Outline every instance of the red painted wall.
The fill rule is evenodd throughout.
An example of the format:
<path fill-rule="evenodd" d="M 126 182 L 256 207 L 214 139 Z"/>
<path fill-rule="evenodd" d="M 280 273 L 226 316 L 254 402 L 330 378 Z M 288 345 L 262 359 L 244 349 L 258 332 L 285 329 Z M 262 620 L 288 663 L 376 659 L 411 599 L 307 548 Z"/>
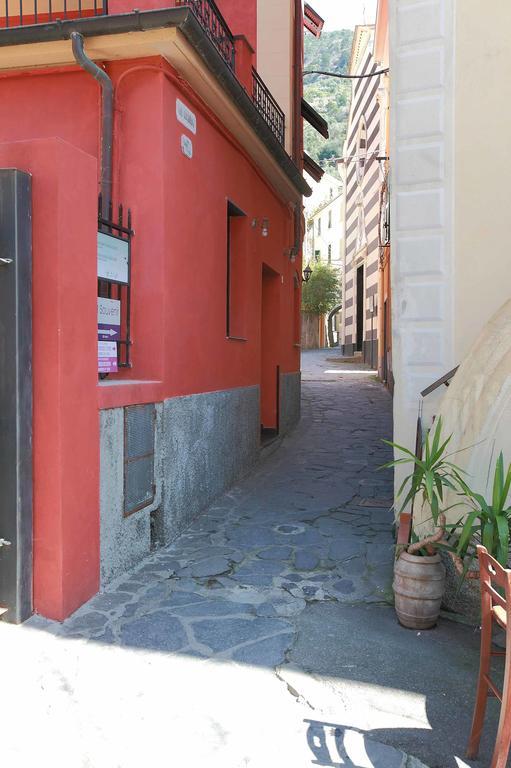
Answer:
<path fill-rule="evenodd" d="M 244 35 L 248 40 L 254 51 L 257 51 L 257 0 L 243 0 L 243 3 L 238 0 L 218 0 L 217 4 L 223 16 L 234 35 Z"/>
<path fill-rule="evenodd" d="M 97 164 L 95 158 L 58 139 L 0 144 L 0 167 L 18 167 L 33 174 L 33 366 L 34 538 L 34 609 L 50 618 L 62 619 L 98 590 L 99 548 L 99 432 L 96 391 L 97 377 L 95 371 L 97 351 L 94 334 L 89 331 L 96 321 L 96 204 Z"/>
<path fill-rule="evenodd" d="M 41 614 L 62 619 L 98 589 L 99 458 L 98 409 L 161 400 L 172 396 L 262 384 L 262 412 L 270 427 L 276 420 L 275 388 L 269 384 L 269 370 L 279 364 L 281 372 L 299 371 L 299 351 L 296 345 L 294 266 L 286 255 L 295 238 L 290 208 L 280 200 L 229 136 L 216 125 L 208 110 L 197 105 L 160 71 L 149 69 L 123 76 L 117 95 L 114 187 L 116 200 L 131 207 L 134 232 L 132 256 L 132 368 L 98 384 L 96 369 L 96 227 L 97 163 L 100 114 L 98 86 L 90 76 L 77 70 L 33 75 L 13 74 L 0 80 L 3 115 L 0 136 L 2 142 L 25 141 L 0 148 L 0 164 L 32 171 L 34 178 L 34 315 L 35 607 Z M 227 263 L 227 199 L 246 212 L 244 289 L 246 341 L 225 338 Z M 176 120 L 176 97 L 185 102 L 198 116 L 195 136 Z M 273 270 L 271 312 L 261 316 L 263 263 Z M 140 64 L 171 69 L 157 58 L 149 62 L 119 62 L 106 67 L 116 83 L 126 70 Z M 193 141 L 193 160 L 181 154 L 181 135 L 186 134 Z M 269 237 L 262 237 L 262 219 L 269 219 Z M 268 341 L 262 349 L 261 335 Z M 54 139 L 60 137 L 75 147 Z"/>

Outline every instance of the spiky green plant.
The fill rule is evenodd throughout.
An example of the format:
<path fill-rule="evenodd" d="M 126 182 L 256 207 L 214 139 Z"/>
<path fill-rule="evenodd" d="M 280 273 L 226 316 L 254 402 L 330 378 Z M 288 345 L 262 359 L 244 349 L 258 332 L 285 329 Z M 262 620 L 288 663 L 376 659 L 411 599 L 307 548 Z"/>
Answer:
<path fill-rule="evenodd" d="M 462 492 L 472 508 L 467 517 L 450 527 L 458 539 L 456 550 L 458 556 L 467 562 L 467 568 L 476 556 L 475 547 L 479 540 L 492 556 L 496 558 L 501 565 L 507 566 L 509 555 L 511 508 L 507 503 L 511 485 L 511 464 L 504 470 L 504 453 L 500 452 L 494 469 L 491 500 L 487 501 L 483 495 L 473 491 L 466 482 L 462 481 Z"/>
<path fill-rule="evenodd" d="M 445 489 L 449 489 L 458 494 L 464 487 L 464 482 L 462 476 L 463 470 L 452 462 L 448 460 L 450 455 L 446 451 L 452 436 L 442 439 L 442 420 L 439 416 L 433 428 L 428 431 L 423 449 L 423 454 L 421 458 L 405 447 L 391 441 L 383 440 L 396 451 L 404 455 L 385 464 L 382 468 L 394 468 L 401 465 L 411 465 L 411 471 L 403 480 L 397 494 L 397 499 L 403 498 L 399 512 L 403 511 L 416 496 L 421 497 L 423 505 L 427 504 L 431 510 L 432 521 L 437 525 L 439 514 L 446 511 L 443 507 Z"/>

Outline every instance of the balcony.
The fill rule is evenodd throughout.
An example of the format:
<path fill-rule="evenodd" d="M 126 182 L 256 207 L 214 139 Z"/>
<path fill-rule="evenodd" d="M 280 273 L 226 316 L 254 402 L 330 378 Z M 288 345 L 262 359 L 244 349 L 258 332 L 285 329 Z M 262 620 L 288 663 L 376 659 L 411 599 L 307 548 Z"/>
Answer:
<path fill-rule="evenodd" d="M 254 68 L 252 71 L 252 81 L 253 85 L 252 92 L 252 99 L 257 109 L 268 125 L 274 135 L 283 146 L 285 142 L 285 115 L 260 76 Z"/>
<path fill-rule="evenodd" d="M 190 8 L 207 38 L 215 48 L 229 69 L 243 85 L 258 112 L 280 144 L 285 145 L 285 115 L 256 70 L 239 62 L 239 72 L 236 60 L 236 52 L 237 42 L 214 0 L 169 0 L 169 8 L 186 7 Z M 60 22 L 72 22 L 76 20 L 83 20 L 108 15 L 108 0 L 0 0 L 0 30 L 10 37 L 17 30 L 45 26 L 46 34 L 50 32 L 49 24 Z M 60 27 L 58 38 L 65 39 L 66 35 Z M 115 11 L 111 19 L 118 18 Z M 96 18 L 94 26 L 101 21 Z M 145 12 L 152 8 L 143 8 Z"/>
<path fill-rule="evenodd" d="M 235 72 L 235 45 L 234 38 L 230 30 L 214 0 L 175 0 L 175 6 L 180 7 L 187 6 L 191 8 L 201 25 L 204 31 L 231 70 Z"/>
<path fill-rule="evenodd" d="M 214 0 L 175 0 L 175 6 L 189 6 L 193 11 L 208 37 L 233 73 L 236 73 L 235 52 L 235 40 L 230 30 Z M 252 68 L 252 81 L 251 96 L 255 106 L 281 145 L 285 144 L 285 115 L 260 76 L 254 68 Z"/>
<path fill-rule="evenodd" d="M 0 28 L 11 28 L 50 23 L 55 21 L 104 15 L 108 13 L 107 0 L 3 0 L 0 10 Z"/>

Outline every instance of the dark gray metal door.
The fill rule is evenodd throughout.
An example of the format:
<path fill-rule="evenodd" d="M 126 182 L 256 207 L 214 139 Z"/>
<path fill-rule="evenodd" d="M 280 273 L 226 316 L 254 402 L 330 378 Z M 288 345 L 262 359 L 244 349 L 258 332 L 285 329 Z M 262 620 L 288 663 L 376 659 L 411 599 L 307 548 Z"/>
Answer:
<path fill-rule="evenodd" d="M 0 169 L 0 611 L 2 620 L 19 623 L 32 614 L 32 253 L 31 178 L 27 173 L 12 169 Z"/>

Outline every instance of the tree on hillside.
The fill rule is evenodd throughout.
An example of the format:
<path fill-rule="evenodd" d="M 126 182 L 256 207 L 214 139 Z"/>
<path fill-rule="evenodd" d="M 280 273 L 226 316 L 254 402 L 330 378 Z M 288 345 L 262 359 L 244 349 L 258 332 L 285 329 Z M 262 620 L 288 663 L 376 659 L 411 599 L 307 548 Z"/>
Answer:
<path fill-rule="evenodd" d="M 317 162 L 324 167 L 329 159 L 341 156 L 345 138 L 351 98 L 351 83 L 318 75 L 309 75 L 304 77 L 304 98 L 328 121 L 330 137 L 327 141 L 309 124 L 304 125 L 304 144 L 306 152 Z M 353 34 L 353 30 L 338 30 L 323 33 L 319 39 L 306 34 L 304 55 L 305 63 L 304 70 L 321 70 L 339 73 L 344 73 L 348 70 Z M 329 164 L 328 172 L 337 175 L 336 162 Z"/>
<path fill-rule="evenodd" d="M 316 263 L 308 282 L 303 284 L 302 297 L 302 310 L 311 314 L 315 314 L 320 315 L 325 314 L 335 307 L 340 302 L 341 292 L 340 282 L 337 270 L 327 264 L 321 263 Z"/>

